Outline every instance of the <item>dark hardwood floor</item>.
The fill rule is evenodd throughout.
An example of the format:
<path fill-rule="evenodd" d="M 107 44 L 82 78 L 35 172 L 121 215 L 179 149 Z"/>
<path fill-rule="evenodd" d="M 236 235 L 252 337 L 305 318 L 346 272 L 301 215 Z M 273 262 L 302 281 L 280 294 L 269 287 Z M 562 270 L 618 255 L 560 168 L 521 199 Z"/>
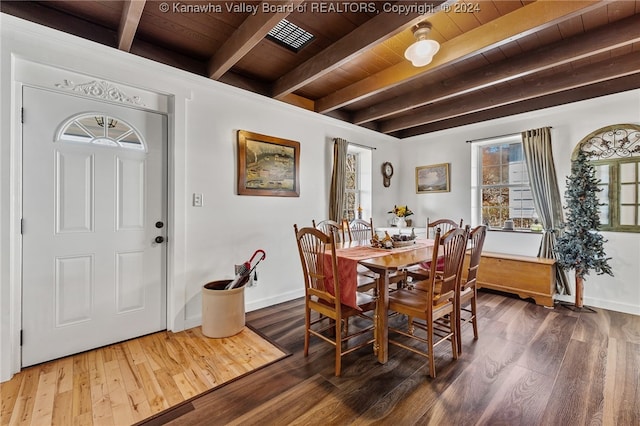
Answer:
<path fill-rule="evenodd" d="M 247 322 L 294 355 L 194 400 L 188 404 L 149 423 L 179 425 L 285 425 L 289 424 L 320 425 L 392 424 L 397 425 L 640 425 L 640 317 L 599 309 L 594 313 L 576 312 L 560 307 L 550 309 L 538 306 L 530 302 L 493 293 L 481 292 L 479 297 L 480 339 L 474 342 L 471 327 L 463 328 L 463 353 L 457 361 L 452 360 L 449 345 L 443 344 L 436 349 L 437 379 L 429 379 L 426 359 L 391 345 L 389 363 L 380 365 L 368 347 L 343 358 L 343 377 L 335 378 L 332 347 L 313 338 L 309 357 L 303 357 L 303 308 L 302 299 L 248 313 Z"/>

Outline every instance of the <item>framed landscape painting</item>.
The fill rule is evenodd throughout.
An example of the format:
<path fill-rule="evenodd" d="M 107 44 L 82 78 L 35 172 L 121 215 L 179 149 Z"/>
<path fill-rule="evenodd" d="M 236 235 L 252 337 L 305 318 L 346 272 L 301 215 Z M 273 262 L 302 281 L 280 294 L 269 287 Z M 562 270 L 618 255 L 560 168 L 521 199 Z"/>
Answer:
<path fill-rule="evenodd" d="M 443 163 L 439 164 L 417 167 L 416 168 L 416 193 L 450 192 L 449 167 L 449 163 Z"/>
<path fill-rule="evenodd" d="M 300 192 L 299 169 L 300 142 L 239 130 L 237 135 L 238 153 L 238 195 L 247 195 L 291 197 L 298 197 Z"/>

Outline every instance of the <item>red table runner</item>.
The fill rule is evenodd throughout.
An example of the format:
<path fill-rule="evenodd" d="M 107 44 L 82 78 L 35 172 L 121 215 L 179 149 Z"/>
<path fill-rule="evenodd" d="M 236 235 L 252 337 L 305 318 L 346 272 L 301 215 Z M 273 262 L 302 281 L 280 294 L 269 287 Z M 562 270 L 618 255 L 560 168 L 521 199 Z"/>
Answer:
<path fill-rule="evenodd" d="M 357 284 L 357 269 L 359 260 L 385 256 L 394 253 L 413 250 L 426 247 L 433 244 L 432 240 L 423 240 L 416 240 L 415 244 L 405 247 L 389 249 L 375 248 L 368 245 L 358 245 L 350 247 L 340 247 L 336 248 L 337 265 L 340 285 L 341 283 L 341 303 L 359 310 L 359 308 L 356 302 Z M 330 293 L 334 295 L 333 282 L 333 277 L 331 265 L 331 253 L 325 253 L 325 271 L 327 271 L 327 288 Z"/>

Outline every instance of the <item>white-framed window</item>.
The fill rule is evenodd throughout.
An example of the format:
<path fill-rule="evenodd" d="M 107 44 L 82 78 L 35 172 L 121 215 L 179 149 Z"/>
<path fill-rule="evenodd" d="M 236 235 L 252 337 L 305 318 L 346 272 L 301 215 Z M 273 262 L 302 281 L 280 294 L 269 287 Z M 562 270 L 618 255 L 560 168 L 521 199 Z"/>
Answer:
<path fill-rule="evenodd" d="M 367 220 L 371 217 L 372 207 L 372 184 L 371 163 L 372 159 L 371 150 L 352 145 L 349 145 L 347 157 L 347 170 L 345 190 L 345 194 L 346 202 L 343 217 L 351 220 L 358 218 L 359 208 L 363 219 Z"/>
<path fill-rule="evenodd" d="M 472 215 L 475 223 L 485 224 L 494 229 L 503 229 L 507 220 L 513 220 L 515 230 L 528 230 L 533 222 L 537 219 L 535 211 L 523 149 L 521 135 L 515 135 L 489 139 L 485 141 L 473 142 L 472 147 Z"/>

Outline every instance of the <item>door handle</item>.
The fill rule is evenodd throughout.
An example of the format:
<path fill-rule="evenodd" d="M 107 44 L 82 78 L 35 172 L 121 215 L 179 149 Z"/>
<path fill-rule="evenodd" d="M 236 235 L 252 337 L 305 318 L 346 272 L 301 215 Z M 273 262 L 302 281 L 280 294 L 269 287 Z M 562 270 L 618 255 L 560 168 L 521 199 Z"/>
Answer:
<path fill-rule="evenodd" d="M 160 236 L 156 236 L 158 237 L 155 237 L 155 242 L 158 243 L 163 243 L 164 241 L 164 237 Z"/>

